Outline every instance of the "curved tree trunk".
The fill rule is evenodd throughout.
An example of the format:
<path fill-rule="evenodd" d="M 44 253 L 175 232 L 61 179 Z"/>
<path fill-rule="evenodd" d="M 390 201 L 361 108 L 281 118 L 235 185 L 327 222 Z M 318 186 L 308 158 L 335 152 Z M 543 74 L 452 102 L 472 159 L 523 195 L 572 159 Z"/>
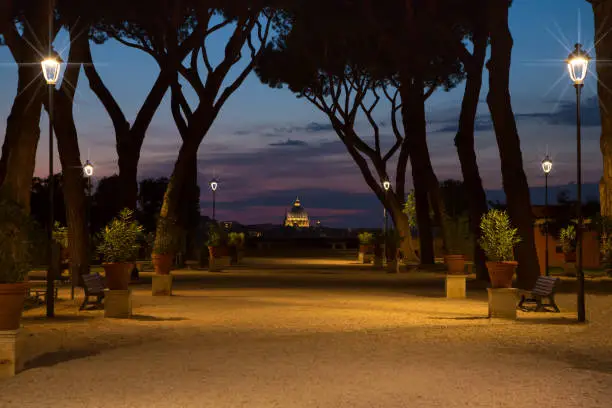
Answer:
<path fill-rule="evenodd" d="M 17 93 L 7 120 L 6 133 L 2 149 L 2 156 L 0 160 L 0 194 L 15 201 L 22 206 L 29 212 L 32 179 L 35 167 L 36 151 L 40 136 L 40 121 L 44 92 L 42 92 L 44 84 L 40 69 L 40 50 L 34 50 L 30 44 L 37 44 L 41 41 L 46 42 L 49 34 L 44 32 L 48 26 L 46 16 L 48 11 L 46 7 L 42 7 L 28 17 L 30 24 L 20 37 L 13 27 L 8 28 L 4 34 L 5 41 L 16 62 L 19 63 Z M 32 33 L 31 27 L 38 28 L 38 32 Z"/>
<path fill-rule="evenodd" d="M 612 82 L 612 68 L 608 61 L 612 60 L 612 0 L 600 0 L 592 2 L 595 21 L 595 47 L 597 58 L 596 67 L 598 79 L 598 92 L 601 122 L 600 148 L 603 158 L 603 174 L 599 185 L 601 214 L 608 217 L 612 217 L 612 93 L 608 90 Z"/>
<path fill-rule="evenodd" d="M 533 217 L 527 180 L 523 169 L 522 154 L 520 146 L 520 141 L 512 108 L 509 87 L 511 56 L 513 42 L 508 23 L 508 0 L 489 0 L 488 18 L 491 46 L 491 55 L 487 65 L 489 72 L 489 91 L 487 99 L 494 127 L 500 155 L 502 176 L 504 189 L 506 195 L 509 215 L 513 223 L 518 229 L 521 240 L 517 247 L 516 252 L 519 264 L 517 271 L 517 283 L 519 288 L 526 289 L 532 289 L 540 271 L 535 244 L 533 225 Z"/>
<path fill-rule="evenodd" d="M 64 182 L 64 194 L 66 206 L 66 216 L 68 231 L 68 248 L 70 255 L 70 265 L 72 281 L 76 285 L 80 284 L 80 276 L 89 272 L 90 253 L 89 242 L 89 235 L 87 227 L 87 204 L 85 191 L 86 187 L 82 172 L 82 164 L 78 141 L 78 137 L 73 114 L 75 90 L 78 84 L 84 45 L 88 40 L 86 36 L 77 36 L 71 43 L 69 55 L 69 63 L 65 73 L 61 88 L 55 92 L 52 103 L 53 124 L 56 134 Z M 78 24 L 71 29 L 71 33 L 79 34 L 83 28 Z"/>
<path fill-rule="evenodd" d="M 432 184 L 437 182 L 430 159 L 426 138 L 425 96 L 422 82 L 412 80 L 408 74 L 402 77 L 402 83 L 399 89 L 402 102 L 402 120 L 405 132 L 405 136 L 409 147 L 411 167 L 415 193 L 415 202 L 420 248 L 419 256 L 422 264 L 434 264 L 435 260 L 434 247 L 434 239 L 430 214 L 430 202 L 434 205 L 435 196 L 430 195 Z"/>
<path fill-rule="evenodd" d="M 474 54 L 470 64 L 466 65 L 467 77 L 459 121 L 458 130 L 455 141 L 461 167 L 464 184 L 470 198 L 468 202 L 469 206 L 470 226 L 474 239 L 474 263 L 478 280 L 488 280 L 488 273 L 486 267 L 484 251 L 479 247 L 478 240 L 480 236 L 480 222 L 482 215 L 486 213 L 488 208 L 486 199 L 486 195 L 479 172 L 474 141 L 475 122 L 482 84 L 483 70 L 486 57 L 487 41 L 487 36 L 475 34 L 474 43 Z"/>

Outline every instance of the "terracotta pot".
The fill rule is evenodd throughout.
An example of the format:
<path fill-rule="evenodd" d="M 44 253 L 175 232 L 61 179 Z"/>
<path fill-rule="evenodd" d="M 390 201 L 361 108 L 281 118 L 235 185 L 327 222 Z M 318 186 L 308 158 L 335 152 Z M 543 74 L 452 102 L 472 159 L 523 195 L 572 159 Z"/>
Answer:
<path fill-rule="evenodd" d="M 153 253 L 152 256 L 152 261 L 154 268 L 156 274 L 161 275 L 169 275 L 173 262 L 173 254 L 157 254 Z"/>
<path fill-rule="evenodd" d="M 229 256 L 229 248 L 224 246 L 214 247 L 208 246 L 209 252 L 209 256 L 212 257 L 218 258 L 220 257 Z"/>
<path fill-rule="evenodd" d="M 364 253 L 373 253 L 374 249 L 372 245 L 365 245 L 361 244 L 359 247 L 359 252 Z"/>
<path fill-rule="evenodd" d="M 518 263 L 514 261 L 508 261 L 504 262 L 486 262 L 487 267 L 491 282 L 491 288 L 512 288 L 512 279 L 515 272 L 516 267 Z"/>
<path fill-rule="evenodd" d="M 575 263 L 577 258 L 576 256 L 576 252 L 573 252 L 569 253 L 564 253 L 564 258 L 566 263 Z"/>
<path fill-rule="evenodd" d="M 19 329 L 28 284 L 24 282 L 19 283 L 5 284 L 0 284 L 0 331 L 7 330 L 15 330 Z"/>
<path fill-rule="evenodd" d="M 444 260 L 448 270 L 448 274 L 453 275 L 461 275 L 465 274 L 465 255 L 445 255 Z"/>
<path fill-rule="evenodd" d="M 123 262 L 125 263 L 105 263 L 102 265 L 104 269 L 105 273 L 106 281 L 109 290 L 127 290 L 129 284 L 133 263 Z"/>

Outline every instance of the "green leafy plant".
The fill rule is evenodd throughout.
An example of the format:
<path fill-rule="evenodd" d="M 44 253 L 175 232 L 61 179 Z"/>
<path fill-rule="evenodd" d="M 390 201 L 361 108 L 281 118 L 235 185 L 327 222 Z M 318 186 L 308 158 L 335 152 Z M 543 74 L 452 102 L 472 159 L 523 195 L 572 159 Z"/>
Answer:
<path fill-rule="evenodd" d="M 219 247 L 223 246 L 227 244 L 227 234 L 223 230 L 217 222 L 213 222 L 208 225 L 208 229 L 207 238 L 204 244 L 208 247 Z"/>
<path fill-rule="evenodd" d="M 104 262 L 109 263 L 117 263 L 135 260 L 139 247 L 138 241 L 143 229 L 133 218 L 133 211 L 127 208 L 120 211 L 118 216 L 111 221 L 100 233 L 100 243 L 97 248 L 98 253 L 103 254 Z"/>
<path fill-rule="evenodd" d="M 512 227 L 510 219 L 507 212 L 495 209 L 491 209 L 485 214 L 481 218 L 480 228 L 482 233 L 478 243 L 483 250 L 490 261 L 494 261 L 501 262 L 514 260 L 513 251 L 514 247 L 521 241 L 516 228 Z"/>
<path fill-rule="evenodd" d="M 243 233 L 231 232 L 228 235 L 228 242 L 230 246 L 234 246 L 238 248 L 242 248 L 244 246 L 245 240 L 245 234 Z"/>
<path fill-rule="evenodd" d="M 470 253 L 470 245 L 472 242 L 472 236 L 470 231 L 469 220 L 468 216 L 460 216 L 452 218 L 448 216 L 445 216 L 444 229 L 445 239 L 447 246 L 447 252 L 451 255 L 465 255 Z"/>
<path fill-rule="evenodd" d="M 173 255 L 180 251 L 183 243 L 183 237 L 185 233 L 181 227 L 172 219 L 164 217 L 160 217 L 158 220 L 156 230 L 156 234 L 153 247 L 153 254 L 162 255 L 166 255 L 168 254 Z"/>
<path fill-rule="evenodd" d="M 0 284 L 16 283 L 24 281 L 31 268 L 33 259 L 33 254 L 38 253 L 46 254 L 46 243 L 38 226 L 20 206 L 12 201 L 2 200 L 0 203 Z"/>
<path fill-rule="evenodd" d="M 570 254 L 576 252 L 576 231 L 574 225 L 569 225 L 566 227 L 561 229 L 560 232 L 559 238 L 562 248 L 562 249 L 565 254 Z"/>
<path fill-rule="evenodd" d="M 53 234 L 53 239 L 58 243 L 59 243 L 62 248 L 67 249 L 68 247 L 68 231 L 67 227 L 63 226 L 58 222 L 57 221 L 54 223 Z"/>
<path fill-rule="evenodd" d="M 409 227 L 414 229 L 417 225 L 416 214 L 416 204 L 414 190 L 412 190 L 408 195 L 405 203 L 404 204 L 403 213 L 407 215 Z"/>
<path fill-rule="evenodd" d="M 369 245 L 373 243 L 374 239 L 374 237 L 372 233 L 366 232 L 362 232 L 358 234 L 358 238 L 360 245 Z"/>

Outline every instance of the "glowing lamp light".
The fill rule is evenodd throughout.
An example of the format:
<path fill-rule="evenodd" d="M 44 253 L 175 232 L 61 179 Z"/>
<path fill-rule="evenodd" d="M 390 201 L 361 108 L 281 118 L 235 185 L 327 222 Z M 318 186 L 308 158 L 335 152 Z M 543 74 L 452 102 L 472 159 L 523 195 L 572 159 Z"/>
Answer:
<path fill-rule="evenodd" d="M 212 191 L 216 191 L 216 190 L 218 186 L 218 181 L 214 179 L 212 180 L 211 180 L 209 184 L 212 190 Z"/>
<path fill-rule="evenodd" d="M 542 164 L 542 169 L 545 174 L 549 174 L 551 172 L 553 163 L 552 162 L 549 157 L 550 156 L 546 156 L 544 160 L 542 161 L 541 166 Z"/>
<path fill-rule="evenodd" d="M 83 171 L 85 175 L 85 176 L 89 177 L 93 176 L 94 172 L 94 168 L 92 164 L 88 159 L 83 167 Z"/>
<path fill-rule="evenodd" d="M 42 69 L 44 77 L 48 85 L 53 85 L 57 83 L 59 76 L 61 64 L 54 58 L 48 58 L 41 62 Z"/>
<path fill-rule="evenodd" d="M 390 187 L 391 183 L 387 180 L 386 179 L 383 183 L 383 188 L 386 190 L 384 191 L 388 191 Z"/>
<path fill-rule="evenodd" d="M 575 85 L 582 85 L 586 77 L 588 70 L 588 64 L 591 59 L 587 53 L 582 48 L 582 44 L 576 44 L 573 52 L 569 54 L 567 61 L 568 71 L 571 79 Z"/>

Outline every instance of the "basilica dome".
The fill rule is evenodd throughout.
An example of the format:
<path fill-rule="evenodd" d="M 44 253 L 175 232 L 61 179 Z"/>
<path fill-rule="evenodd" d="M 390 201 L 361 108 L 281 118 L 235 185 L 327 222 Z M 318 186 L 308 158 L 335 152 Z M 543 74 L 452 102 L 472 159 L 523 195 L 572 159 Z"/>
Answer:
<path fill-rule="evenodd" d="M 284 222 L 284 226 L 289 227 L 310 227 L 310 223 L 308 215 L 306 211 L 302 206 L 299 199 L 297 197 L 292 206 L 286 213 Z"/>

